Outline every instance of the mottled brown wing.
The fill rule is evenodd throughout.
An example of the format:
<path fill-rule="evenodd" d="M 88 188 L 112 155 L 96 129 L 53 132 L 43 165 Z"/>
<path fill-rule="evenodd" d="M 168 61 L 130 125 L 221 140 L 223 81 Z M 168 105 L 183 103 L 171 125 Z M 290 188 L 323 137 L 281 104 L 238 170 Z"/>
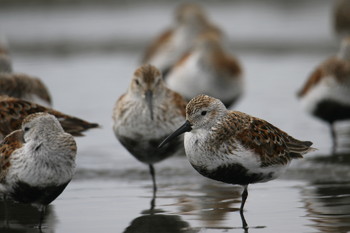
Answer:
<path fill-rule="evenodd" d="M 246 149 L 249 149 L 261 156 L 261 166 L 267 166 L 275 164 L 279 164 L 283 165 L 288 163 L 291 159 L 298 158 L 302 158 L 302 155 L 310 151 L 311 142 L 297 140 L 290 136 L 288 134 L 262 119 L 256 118 L 240 112 L 233 112 L 230 114 L 231 122 L 235 122 L 231 127 L 232 131 L 235 131 L 234 134 L 235 139 L 239 141 Z"/>
<path fill-rule="evenodd" d="M 10 158 L 13 152 L 18 149 L 22 147 L 24 143 L 23 136 L 23 131 L 21 130 L 16 130 L 11 133 L 4 138 L 0 145 L 0 183 L 2 182 L 6 175 L 10 166 Z"/>
<path fill-rule="evenodd" d="M 175 104 L 176 108 L 180 110 L 182 115 L 182 116 L 186 117 L 186 108 L 187 102 L 181 95 L 176 92 L 172 92 L 173 101 Z"/>
<path fill-rule="evenodd" d="M 350 72 L 350 63 L 339 59 L 336 57 L 332 57 L 328 59 L 327 59 L 314 70 L 309 77 L 303 87 L 297 94 L 298 97 L 302 97 L 311 89 L 320 82 L 323 78 L 328 77 L 333 77 L 340 83 L 348 79 Z"/>
<path fill-rule="evenodd" d="M 33 113 L 41 112 L 45 112 L 49 113 L 53 115 L 58 119 L 65 131 L 75 136 L 83 136 L 82 132 L 88 129 L 98 127 L 98 124 L 94 123 L 91 123 L 75 117 L 61 113 L 61 112 L 33 103 L 23 100 L 15 98 L 2 96 L 0 99 L 0 132 L 4 137 L 11 132 L 20 128 L 23 120 L 25 117 Z"/>
<path fill-rule="evenodd" d="M 154 40 L 145 52 L 144 56 L 142 59 L 142 63 L 148 63 L 152 56 L 157 53 L 160 47 L 170 39 L 173 33 L 173 29 L 169 29 L 164 32 L 157 38 Z"/>
<path fill-rule="evenodd" d="M 299 98 L 304 96 L 307 92 L 308 93 L 311 88 L 317 84 L 321 80 L 323 76 L 323 72 L 321 68 L 319 67 L 317 67 L 311 74 L 304 85 L 301 89 L 297 94 L 297 95 Z"/>
<path fill-rule="evenodd" d="M 125 93 L 119 97 L 115 104 L 113 112 L 113 119 L 116 120 L 122 117 L 125 113 L 127 109 L 130 105 L 125 103 L 126 100 L 125 95 L 126 97 L 126 93 Z"/>

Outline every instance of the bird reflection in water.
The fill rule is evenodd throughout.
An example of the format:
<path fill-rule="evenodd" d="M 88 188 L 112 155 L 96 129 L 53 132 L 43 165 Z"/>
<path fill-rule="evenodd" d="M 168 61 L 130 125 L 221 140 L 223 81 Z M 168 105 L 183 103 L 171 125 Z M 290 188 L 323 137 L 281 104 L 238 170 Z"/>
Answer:
<path fill-rule="evenodd" d="M 54 233 L 55 226 L 57 221 L 54 209 L 52 205 L 48 206 L 45 212 L 42 229 L 37 228 L 37 224 L 39 217 L 40 213 L 36 207 L 30 205 L 1 200 L 0 203 L 0 232 L 17 232 L 36 233 L 41 232 L 50 233 Z"/>
<path fill-rule="evenodd" d="M 142 212 L 147 214 L 141 216 L 134 219 L 129 226 L 125 229 L 124 233 L 141 233 L 139 232 L 146 233 L 196 233 L 191 230 L 188 223 L 184 221 L 177 215 L 170 215 L 162 214 L 160 210 L 155 211 L 147 210 Z"/>
<path fill-rule="evenodd" d="M 179 209 L 179 214 L 190 215 L 196 215 L 203 224 L 204 228 L 209 229 L 242 229 L 237 222 L 231 222 L 231 218 L 227 216 L 234 212 L 237 213 L 240 209 L 242 187 L 238 186 L 227 185 L 209 181 L 205 181 L 196 188 L 196 191 L 200 192 L 201 196 L 193 195 L 180 196 L 177 203 L 175 203 Z M 248 228 L 244 228 L 243 227 L 243 232 L 247 233 L 252 228 L 265 228 L 265 226 L 251 226 Z M 240 214 L 242 226 L 243 226 L 243 222 L 246 221 L 243 213 Z M 191 190 L 182 190 L 185 192 Z M 191 187 L 191 188 L 193 192 L 193 187 Z"/>
<path fill-rule="evenodd" d="M 343 183 L 345 182 L 339 183 L 332 182 L 330 183 L 314 183 L 304 189 L 302 193 L 304 204 L 305 202 L 305 208 L 308 212 L 307 216 L 312 222 L 311 226 L 316 229 L 320 232 L 350 232 L 350 184 L 349 182 Z"/>

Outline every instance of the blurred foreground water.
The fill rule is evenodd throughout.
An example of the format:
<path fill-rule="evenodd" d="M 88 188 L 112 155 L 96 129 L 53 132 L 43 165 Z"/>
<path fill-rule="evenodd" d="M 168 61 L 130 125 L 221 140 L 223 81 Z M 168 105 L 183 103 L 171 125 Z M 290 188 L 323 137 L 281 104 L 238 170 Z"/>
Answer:
<path fill-rule="evenodd" d="M 44 6 L 6 7 L 0 8 L 0 31 L 8 40 L 12 54 L 15 71 L 22 72 L 41 77 L 51 91 L 55 109 L 100 123 L 102 128 L 87 132 L 85 137 L 77 138 L 78 148 L 77 172 L 74 179 L 60 197 L 51 204 L 46 216 L 44 232 L 64 233 L 69 232 L 187 232 L 242 232 L 239 212 L 241 188 L 209 180 L 196 173 L 183 156 L 173 157 L 155 166 L 159 188 L 155 211 L 149 211 L 152 194 L 152 184 L 148 172 L 148 167 L 135 160 L 113 136 L 111 115 L 114 102 L 126 89 L 144 48 L 153 37 L 170 23 L 175 2 L 155 2 L 146 3 L 135 2 L 111 5 L 73 6 L 62 5 L 54 7 Z M 245 216 L 250 226 L 249 232 L 350 232 L 350 184 L 349 123 L 343 123 L 336 125 L 341 138 L 341 147 L 338 154 L 332 155 L 328 126 L 306 114 L 297 103 L 296 93 L 315 66 L 327 57 L 336 53 L 338 44 L 331 27 L 331 18 L 332 1 L 299 1 L 285 5 L 278 1 L 238 1 L 221 3 L 207 2 L 204 5 L 213 21 L 222 27 L 230 39 L 230 48 L 241 60 L 245 70 L 246 92 L 235 109 L 263 118 L 299 139 L 313 141 L 318 150 L 302 160 L 294 161 L 284 176 L 272 182 L 250 186 L 250 195 L 245 208 Z M 4 203 L 0 203 L 0 232 L 37 232 L 38 211 L 30 206 L 8 203 L 8 219 L 6 223 L 3 209 Z"/>

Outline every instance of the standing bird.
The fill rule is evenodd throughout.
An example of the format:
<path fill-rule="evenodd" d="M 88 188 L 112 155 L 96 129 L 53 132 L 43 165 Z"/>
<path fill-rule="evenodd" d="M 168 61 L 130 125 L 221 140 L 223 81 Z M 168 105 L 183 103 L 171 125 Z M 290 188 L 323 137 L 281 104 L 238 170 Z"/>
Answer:
<path fill-rule="evenodd" d="M 219 99 L 224 103 L 226 107 L 232 106 L 243 93 L 243 83 L 242 70 L 241 66 L 236 58 L 224 51 L 221 44 L 220 38 L 214 33 L 209 32 L 201 35 L 197 38 L 194 48 L 191 52 L 182 58 L 169 73 L 166 80 L 168 87 L 181 94 L 187 101 L 200 94 L 206 94 Z"/>
<path fill-rule="evenodd" d="M 23 121 L 21 129 L 14 131 L 3 139 L 0 145 L 0 191 L 5 197 L 21 203 L 31 204 L 37 207 L 41 212 L 39 224 L 39 229 L 41 229 L 43 219 L 46 207 L 61 194 L 72 178 L 75 171 L 75 159 L 77 151 L 76 143 L 72 135 L 65 133 L 57 119 L 52 115 L 45 113 L 37 113 L 27 116 Z"/>
<path fill-rule="evenodd" d="M 205 12 L 199 5 L 186 3 L 179 6 L 176 11 L 176 22 L 175 26 L 167 30 L 154 40 L 145 52 L 141 62 L 144 64 L 151 64 L 160 69 L 164 77 L 166 78 L 168 72 L 173 65 L 186 53 L 192 48 L 194 40 L 198 35 L 206 31 L 211 31 L 223 36 L 221 30 L 212 24 L 208 19 Z"/>
<path fill-rule="evenodd" d="M 39 104 L 49 107 L 52 106 L 51 96 L 48 89 L 40 79 L 35 77 L 32 77 L 28 75 L 16 73 L 0 73 L 0 95 L 5 95 L 25 100 Z"/>
<path fill-rule="evenodd" d="M 249 184 L 269 181 L 278 177 L 285 169 L 292 159 L 302 158 L 303 154 L 314 150 L 311 146 L 313 142 L 305 141 L 299 141 L 271 124 L 261 119 L 253 117 L 244 113 L 236 111 L 229 111 L 221 101 L 215 98 L 205 95 L 199 95 L 191 100 L 186 107 L 186 122 L 177 130 L 166 138 L 159 146 L 160 148 L 174 138 L 183 133 L 187 132 L 185 135 L 185 151 L 189 161 L 194 168 L 202 175 L 209 178 L 231 184 L 235 184 L 242 185 L 244 188 L 240 210 L 242 220 L 243 228 L 248 227 L 243 214 L 243 210 L 248 194 L 247 188 Z"/>
<path fill-rule="evenodd" d="M 45 112 L 55 116 L 58 120 L 66 132 L 71 134 L 74 136 L 83 136 L 83 132 L 89 129 L 99 127 L 98 123 L 91 123 L 76 117 L 68 115 L 50 108 L 49 108 L 33 103 L 20 99 L 4 96 L 0 96 L 0 139 L 4 138 L 7 135 L 13 131 L 18 129 L 22 126 L 22 121 L 29 115 L 33 113 L 41 112 Z"/>
<path fill-rule="evenodd" d="M 149 165 L 150 172 L 153 182 L 153 198 L 151 207 L 154 207 L 155 194 L 157 189 L 155 179 L 154 164 L 174 154 L 183 148 L 183 138 L 179 138 L 160 150 L 156 147 L 185 119 L 185 112 L 186 102 L 180 95 L 167 88 L 165 85 L 160 72 L 157 68 L 151 65 L 143 65 L 136 70 L 126 93 L 119 98 L 116 103 L 113 112 L 113 129 L 117 138 L 126 149 L 138 160 Z"/>
<path fill-rule="evenodd" d="M 343 39 L 339 53 L 337 55 L 326 60 L 318 66 L 316 68 L 311 74 L 304 85 L 298 93 L 298 97 L 302 105 L 310 114 L 315 116 L 328 123 L 330 126 L 333 148 L 334 153 L 337 146 L 337 141 L 335 127 L 335 121 L 350 119 L 350 37 L 347 38 Z"/>
<path fill-rule="evenodd" d="M 335 32 L 340 36 L 350 36 L 350 0 L 336 0 L 335 3 L 333 14 L 333 24 Z"/>

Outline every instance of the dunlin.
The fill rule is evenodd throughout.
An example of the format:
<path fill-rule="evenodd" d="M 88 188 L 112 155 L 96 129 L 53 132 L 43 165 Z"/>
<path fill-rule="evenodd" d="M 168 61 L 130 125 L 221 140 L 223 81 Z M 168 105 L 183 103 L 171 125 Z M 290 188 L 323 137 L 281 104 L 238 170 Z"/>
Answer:
<path fill-rule="evenodd" d="M 298 97 L 302 105 L 306 110 L 308 112 L 326 122 L 329 123 L 330 127 L 333 145 L 333 151 L 334 153 L 337 145 L 335 126 L 335 121 L 350 119 L 350 37 L 343 39 L 339 53 L 337 55 L 326 60 L 318 66 L 316 68 L 311 74 L 304 85 L 298 93 Z"/>
<path fill-rule="evenodd" d="M 50 108 L 45 107 L 34 103 L 19 99 L 11 97 L 4 96 L 0 96 L 0 138 L 2 138 L 13 131 L 19 129 L 21 125 L 24 118 L 33 113 L 42 112 L 46 112 L 51 114 L 55 116 L 59 121 L 66 132 L 71 134 L 74 136 L 83 136 L 83 132 L 91 128 L 99 127 L 99 125 L 95 123 L 91 123 L 76 117 L 68 115 Z"/>
<path fill-rule="evenodd" d="M 52 103 L 50 94 L 47 88 L 42 81 L 38 78 L 23 74 L 15 73 L 0 73 L 0 95 L 5 95 L 25 100 L 39 104 L 49 107 Z"/>
<path fill-rule="evenodd" d="M 8 49 L 4 42 L 0 40 L 0 73 L 6 72 L 4 73 L 11 72 L 12 72 L 13 68 L 12 69 L 12 64 Z"/>
<path fill-rule="evenodd" d="M 350 0 L 336 0 L 335 3 L 333 15 L 333 19 L 334 29 L 336 33 L 340 36 L 350 36 Z"/>
<path fill-rule="evenodd" d="M 240 211 L 243 227 L 247 229 L 247 224 L 244 218 L 243 210 L 248 194 L 247 186 L 250 184 L 261 182 L 266 182 L 276 178 L 283 172 L 292 159 L 302 158 L 302 155 L 315 149 L 311 147 L 312 142 L 306 141 L 299 141 L 266 121 L 237 111 L 229 111 L 220 100 L 204 95 L 199 95 L 191 100 L 186 107 L 186 122 L 177 130 L 161 143 L 159 147 L 161 147 L 179 135 L 186 132 L 185 137 L 185 151 L 189 161 L 194 168 L 202 175 L 209 178 L 231 184 L 236 184 L 244 186 Z"/>
<path fill-rule="evenodd" d="M 15 201 L 23 203 L 31 204 L 38 207 L 41 213 L 39 224 L 39 229 L 41 227 L 46 207 L 61 194 L 72 178 L 75 170 L 75 158 L 77 150 L 76 143 L 72 135 L 65 133 L 57 119 L 52 115 L 45 113 L 36 113 L 30 115 L 23 120 L 21 129 L 14 131 L 3 139 L 0 145 L 0 193 L 6 197 Z"/>
<path fill-rule="evenodd" d="M 243 85 L 242 68 L 238 61 L 234 56 L 227 53 L 223 48 L 219 37 L 215 34 L 209 32 L 201 35 L 196 39 L 195 45 L 193 51 L 182 58 L 169 73 L 166 80 L 168 87 L 179 93 L 188 100 L 200 94 L 206 94 L 219 99 L 228 107 L 234 104 L 238 98 L 243 94 Z"/>
<path fill-rule="evenodd" d="M 166 158 L 183 149 L 183 138 L 179 138 L 160 150 L 157 149 L 158 144 L 168 136 L 185 118 L 185 112 L 186 102 L 180 95 L 167 88 L 165 85 L 160 72 L 157 68 L 151 65 L 143 65 L 135 71 L 127 92 L 118 99 L 113 110 L 113 129 L 117 138 L 126 149 L 138 160 L 149 165 L 149 167 L 153 182 L 154 198 L 156 191 L 156 186 L 154 168 L 154 164 Z"/>
<path fill-rule="evenodd" d="M 144 64 L 151 64 L 160 69 L 164 77 L 166 77 L 167 73 L 172 66 L 192 47 L 194 39 L 201 33 L 205 31 L 211 31 L 217 33 L 218 35 L 222 35 L 221 30 L 210 22 L 203 9 L 199 5 L 186 3 L 179 6 L 176 11 L 176 21 L 175 26 L 167 30 L 154 40 L 145 52 L 142 62 Z"/>

